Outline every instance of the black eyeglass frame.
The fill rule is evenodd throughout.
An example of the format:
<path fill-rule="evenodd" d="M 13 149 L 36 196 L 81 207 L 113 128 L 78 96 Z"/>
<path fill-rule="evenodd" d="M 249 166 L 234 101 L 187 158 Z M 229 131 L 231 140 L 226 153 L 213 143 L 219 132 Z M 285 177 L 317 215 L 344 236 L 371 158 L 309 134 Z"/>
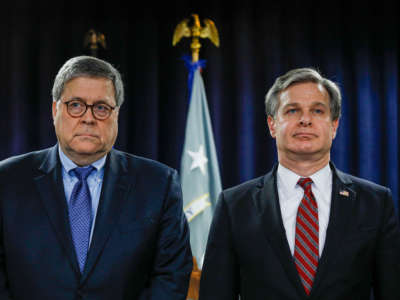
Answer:
<path fill-rule="evenodd" d="M 95 119 L 103 121 L 104 120 L 108 119 L 111 115 L 114 109 L 117 108 L 117 105 L 113 107 L 110 105 L 106 103 L 102 102 L 98 102 L 90 105 L 85 102 L 81 100 L 75 99 L 71 99 L 73 100 L 65 101 L 66 102 L 60 101 L 66 105 L 67 111 L 70 116 L 74 118 L 78 118 L 84 116 L 88 109 L 88 107 L 90 107 L 92 114 Z M 72 115 L 70 111 L 69 110 L 69 103 L 71 103 L 72 102 L 78 102 L 84 105 L 85 106 L 85 110 L 79 115 Z M 100 118 L 95 114 L 93 108 L 97 105 L 103 105 L 111 109 L 108 115 L 104 118 Z"/>

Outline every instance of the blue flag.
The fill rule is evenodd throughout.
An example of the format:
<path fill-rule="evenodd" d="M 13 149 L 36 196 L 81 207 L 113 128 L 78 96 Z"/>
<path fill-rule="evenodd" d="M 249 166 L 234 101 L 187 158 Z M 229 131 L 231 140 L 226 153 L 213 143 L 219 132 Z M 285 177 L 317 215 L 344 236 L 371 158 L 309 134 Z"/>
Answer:
<path fill-rule="evenodd" d="M 218 163 L 205 91 L 203 81 L 200 72 L 200 65 L 192 65 L 193 69 L 189 77 L 189 82 L 192 81 L 190 101 L 187 119 L 184 144 L 181 161 L 181 179 L 185 214 L 189 223 L 192 252 L 196 259 L 199 267 L 201 270 L 209 231 L 214 209 L 218 196 L 221 191 L 221 183 Z"/>

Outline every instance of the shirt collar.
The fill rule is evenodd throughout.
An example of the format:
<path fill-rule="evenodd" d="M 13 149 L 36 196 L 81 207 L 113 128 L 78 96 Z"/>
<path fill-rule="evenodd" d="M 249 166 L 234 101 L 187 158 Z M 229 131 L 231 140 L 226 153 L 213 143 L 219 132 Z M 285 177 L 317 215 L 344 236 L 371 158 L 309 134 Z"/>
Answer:
<path fill-rule="evenodd" d="M 278 165 L 277 173 L 278 179 L 280 183 L 285 191 L 293 191 L 295 188 L 299 179 L 301 176 L 298 175 L 289 169 L 285 167 L 281 164 Z"/>
<path fill-rule="evenodd" d="M 61 145 L 58 145 L 59 155 L 61 163 L 63 167 L 67 173 L 73 169 L 77 167 L 78 167 L 72 160 L 68 158 L 62 150 L 60 146 Z M 105 165 L 106 157 L 108 155 L 104 155 L 103 157 L 96 161 L 91 164 L 94 168 L 95 166 L 96 171 L 99 171 Z"/>
<path fill-rule="evenodd" d="M 328 163 L 327 165 L 310 176 L 308 176 L 312 179 L 313 183 L 316 187 L 318 189 L 321 191 L 325 190 L 325 188 L 332 184 L 332 171 Z"/>
<path fill-rule="evenodd" d="M 277 174 L 278 178 L 280 181 L 280 183 L 286 191 L 293 191 L 296 187 L 297 183 L 301 176 L 280 164 L 278 165 Z M 326 186 L 330 184 L 332 180 L 332 171 L 328 163 L 327 165 L 313 174 L 307 177 L 312 179 L 314 185 L 318 188 L 322 190 Z"/>

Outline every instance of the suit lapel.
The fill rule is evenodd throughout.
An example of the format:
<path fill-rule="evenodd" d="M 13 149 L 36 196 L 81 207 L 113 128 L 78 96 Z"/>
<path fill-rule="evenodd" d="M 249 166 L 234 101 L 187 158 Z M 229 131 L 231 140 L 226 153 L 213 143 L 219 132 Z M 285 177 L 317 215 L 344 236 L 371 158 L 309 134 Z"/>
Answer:
<path fill-rule="evenodd" d="M 80 273 L 72 241 L 68 219 L 68 210 L 65 197 L 61 172 L 61 165 L 58 160 L 58 150 L 57 145 L 50 149 L 49 148 L 46 158 L 38 169 L 41 173 L 40 175 L 34 178 L 41 200 L 44 206 L 50 221 L 54 229 L 61 244 L 64 249 L 74 271 L 78 274 Z"/>
<path fill-rule="evenodd" d="M 259 214 L 260 222 L 261 223 L 267 239 L 276 255 L 279 259 L 290 280 L 300 294 L 306 296 L 303 288 L 294 263 L 287 240 L 282 220 L 277 189 L 276 178 L 277 164 L 273 170 L 264 177 L 264 181 L 260 185 L 258 189 L 253 196 L 253 200 Z"/>
<path fill-rule="evenodd" d="M 350 188 L 352 183 L 351 179 L 345 174 L 337 170 L 331 162 L 331 166 L 333 174 L 331 209 L 324 248 L 319 263 L 312 290 L 310 296 L 314 296 L 318 291 L 318 287 L 325 278 L 326 281 L 327 272 L 335 268 L 333 266 L 335 262 L 336 256 L 338 253 L 337 249 L 340 249 L 344 234 L 348 229 L 349 221 L 354 213 L 356 196 L 356 192 Z"/>
<path fill-rule="evenodd" d="M 96 263 L 110 235 L 110 234 L 118 220 L 123 202 L 125 201 L 131 185 L 134 181 L 133 177 L 128 175 L 126 161 L 116 151 L 112 150 L 109 155 L 105 167 L 104 179 L 95 224 L 93 235 L 84 271 L 82 275 L 81 282 L 85 281 Z"/>

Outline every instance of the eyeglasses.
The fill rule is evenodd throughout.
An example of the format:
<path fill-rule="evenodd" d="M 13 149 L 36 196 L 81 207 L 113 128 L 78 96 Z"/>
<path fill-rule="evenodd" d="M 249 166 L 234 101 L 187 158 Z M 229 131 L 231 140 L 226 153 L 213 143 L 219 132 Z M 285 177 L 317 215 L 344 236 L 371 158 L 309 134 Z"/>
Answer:
<path fill-rule="evenodd" d="M 83 116 L 86 112 L 89 106 L 91 108 L 93 116 L 97 119 L 100 120 L 104 120 L 110 117 L 110 116 L 112 112 L 116 107 L 116 106 L 113 107 L 105 103 L 100 102 L 91 105 L 87 104 L 83 101 L 79 100 L 71 100 L 69 101 L 63 102 L 67 107 L 67 111 L 70 116 L 75 118 Z"/>

